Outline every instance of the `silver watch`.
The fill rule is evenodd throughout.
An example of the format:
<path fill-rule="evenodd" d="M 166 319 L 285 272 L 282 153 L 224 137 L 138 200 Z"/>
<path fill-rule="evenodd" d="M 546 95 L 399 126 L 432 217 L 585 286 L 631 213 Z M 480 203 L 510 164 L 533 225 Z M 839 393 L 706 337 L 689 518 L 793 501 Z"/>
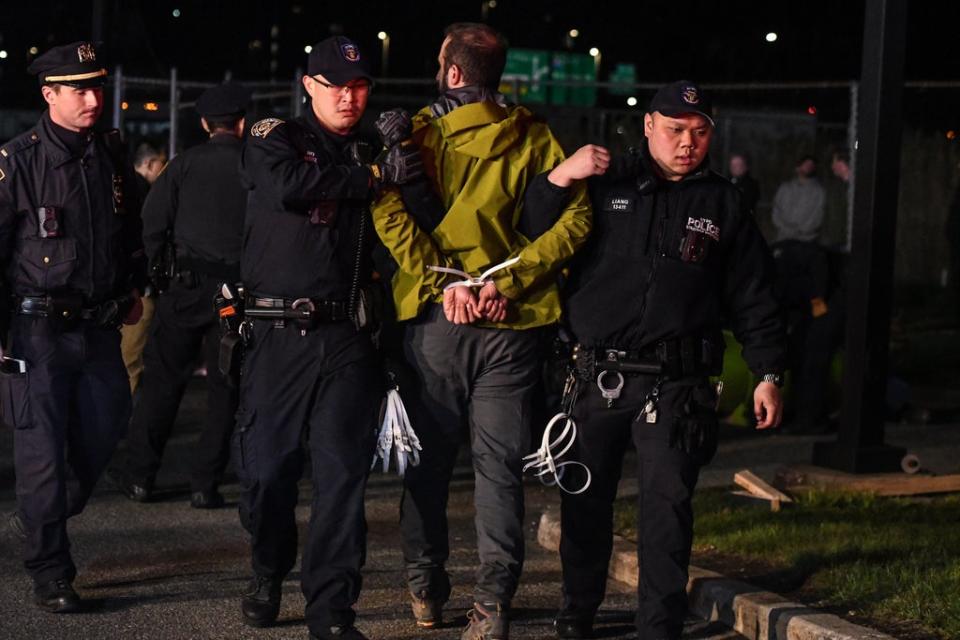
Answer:
<path fill-rule="evenodd" d="M 782 387 L 784 382 L 782 374 L 776 373 L 767 373 L 762 376 L 761 379 L 762 382 L 767 382 L 775 384 L 778 388 Z"/>

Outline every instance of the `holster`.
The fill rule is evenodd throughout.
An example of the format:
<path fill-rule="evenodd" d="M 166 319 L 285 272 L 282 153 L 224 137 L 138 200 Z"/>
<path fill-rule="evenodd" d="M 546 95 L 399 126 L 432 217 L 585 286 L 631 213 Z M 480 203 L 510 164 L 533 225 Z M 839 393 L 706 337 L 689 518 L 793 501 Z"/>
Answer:
<path fill-rule="evenodd" d="M 218 368 L 221 374 L 225 376 L 231 385 L 237 385 L 240 377 L 243 355 L 244 345 L 244 341 L 239 331 L 229 331 L 221 336 L 218 358 Z"/>

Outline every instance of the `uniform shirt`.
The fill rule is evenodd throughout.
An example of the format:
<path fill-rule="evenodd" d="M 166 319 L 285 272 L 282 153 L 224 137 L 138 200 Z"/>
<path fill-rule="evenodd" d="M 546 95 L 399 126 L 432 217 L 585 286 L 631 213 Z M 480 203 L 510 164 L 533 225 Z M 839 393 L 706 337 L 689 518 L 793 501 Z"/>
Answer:
<path fill-rule="evenodd" d="M 248 196 L 241 265 L 242 277 L 248 291 L 259 295 L 289 298 L 309 297 L 330 300 L 348 300 L 358 253 L 359 224 L 362 216 L 369 216 L 368 197 L 371 174 L 367 168 L 346 158 L 348 145 L 357 141 L 355 136 L 338 136 L 324 130 L 311 110 L 306 116 L 287 122 L 274 119 L 262 120 L 254 125 L 241 154 L 241 176 L 248 189 Z M 361 281 L 369 276 L 370 268 L 365 245 L 362 255 Z"/>
<path fill-rule="evenodd" d="M 207 262 L 220 263 L 233 267 L 239 265 L 247 197 L 247 191 L 241 182 L 239 171 L 241 141 L 229 132 L 212 135 L 209 140 L 178 155 L 167 165 L 151 189 L 144 205 L 143 216 L 145 249 L 151 260 L 157 260 L 165 241 L 167 229 L 173 229 L 178 256 L 190 256 Z"/>
<path fill-rule="evenodd" d="M 135 188 L 134 172 L 122 162 L 118 132 L 91 133 L 78 143 L 75 135 L 63 134 L 67 144 L 61 138 L 47 112 L 35 127 L 0 147 L 0 257 L 8 286 L 17 296 L 41 296 L 51 293 L 80 292 L 88 305 L 126 294 L 134 287 L 144 289 L 146 273 L 141 236 L 140 204 Z M 52 209 L 56 218 L 57 237 L 41 237 L 40 208 Z"/>
<path fill-rule="evenodd" d="M 511 300 L 507 320 L 496 327 L 522 329 L 552 324 L 560 318 L 560 303 L 556 281 L 560 267 L 585 242 L 591 223 L 589 203 L 583 185 L 576 185 L 565 196 L 565 205 L 551 228 L 534 238 L 523 235 L 524 193 L 534 177 L 557 166 L 564 158 L 563 151 L 547 126 L 522 107 L 503 107 L 488 100 L 461 105 L 437 119 L 427 107 L 415 116 L 413 139 L 420 147 L 425 167 L 446 212 L 435 228 L 422 229 L 399 190 L 387 189 L 374 207 L 374 223 L 380 238 L 400 266 L 393 278 L 393 297 L 400 321 L 416 317 L 428 304 L 442 301 L 442 290 L 449 277 L 426 269 L 429 265 L 453 267 L 476 276 L 488 268 L 517 256 L 519 262 L 491 276 L 499 292 Z"/>
<path fill-rule="evenodd" d="M 740 193 L 730 182 L 705 168 L 706 164 L 677 182 L 663 181 L 653 172 L 645 147 L 615 161 L 606 176 L 589 181 L 595 221 L 594 233 L 573 269 L 565 307 L 571 330 L 584 345 L 641 351 L 664 339 L 691 337 L 718 340 L 724 323 L 729 324 L 743 347 L 743 356 L 752 370 L 759 374 L 783 370 L 783 325 L 772 290 L 772 263 L 769 252 L 752 216 L 742 207 Z"/>

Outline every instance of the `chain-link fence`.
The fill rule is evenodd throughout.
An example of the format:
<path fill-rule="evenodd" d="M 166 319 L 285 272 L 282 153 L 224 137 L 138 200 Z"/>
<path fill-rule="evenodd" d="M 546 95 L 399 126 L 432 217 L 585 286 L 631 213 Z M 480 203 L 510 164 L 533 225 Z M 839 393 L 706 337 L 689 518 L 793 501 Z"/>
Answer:
<path fill-rule="evenodd" d="M 811 154 L 818 162 L 818 176 L 827 193 L 826 216 L 820 240 L 842 251 L 849 247 L 852 185 L 856 175 L 856 84 L 847 82 L 800 83 L 703 85 L 712 93 L 717 123 L 710 160 L 713 169 L 725 175 L 731 154 L 745 154 L 761 191 L 756 216 L 767 237 L 772 237 L 770 218 L 773 198 L 779 185 L 793 177 L 798 158 Z M 960 82 L 908 83 L 905 90 L 896 263 L 898 302 L 918 309 L 935 308 L 938 313 L 950 315 L 960 267 L 951 262 L 951 243 L 959 243 L 944 231 L 960 165 L 960 121 L 953 133 L 940 113 L 927 117 L 931 105 L 940 105 L 960 97 Z M 603 144 L 618 153 L 643 140 L 643 113 L 658 85 L 653 83 L 621 84 L 542 80 L 534 81 L 513 77 L 500 87 L 508 101 L 524 104 L 546 119 L 568 152 L 586 143 Z M 124 129 L 132 143 L 141 138 L 165 139 L 171 155 L 204 139 L 193 104 L 199 94 L 212 84 L 178 79 L 175 69 L 169 78 L 125 77 L 121 68 L 114 75 L 108 92 L 114 125 Z M 431 102 L 437 92 L 434 79 L 377 79 L 361 128 L 372 130 L 372 122 L 380 111 L 399 106 L 413 111 Z M 264 117 L 292 118 L 307 108 L 299 72 L 287 82 L 245 83 L 254 93 L 248 123 Z M 847 184 L 831 174 L 831 154 L 836 150 L 850 150 L 853 179 Z"/>

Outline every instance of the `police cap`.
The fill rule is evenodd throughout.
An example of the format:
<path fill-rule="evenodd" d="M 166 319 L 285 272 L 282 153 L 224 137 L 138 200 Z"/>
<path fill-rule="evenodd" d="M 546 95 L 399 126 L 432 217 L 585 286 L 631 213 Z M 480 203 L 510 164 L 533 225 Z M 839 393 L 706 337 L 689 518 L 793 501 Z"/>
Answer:
<path fill-rule="evenodd" d="M 313 46 L 308 58 L 307 72 L 309 76 L 322 75 L 330 83 L 341 86 L 357 78 L 363 78 L 372 81 L 367 61 L 361 54 L 359 47 L 349 38 L 342 36 L 336 36 L 325 39 Z"/>
<path fill-rule="evenodd" d="M 707 119 L 711 125 L 715 124 L 712 115 L 712 106 L 709 96 L 703 92 L 696 83 L 684 79 L 661 87 L 650 102 L 648 113 L 658 112 L 665 116 L 674 117 L 686 114 L 695 114 L 700 115 Z"/>
<path fill-rule="evenodd" d="M 108 71 L 97 59 L 97 50 L 91 42 L 81 41 L 70 44 L 54 47 L 36 58 L 28 67 L 27 71 L 38 76 L 38 80 L 41 85 L 60 84 L 78 88 L 100 87 L 104 84 Z"/>
<path fill-rule="evenodd" d="M 205 90 L 198 98 L 196 104 L 196 110 L 202 116 L 207 118 L 221 116 L 240 116 L 244 115 L 251 96 L 249 90 L 237 83 L 229 82 Z"/>

